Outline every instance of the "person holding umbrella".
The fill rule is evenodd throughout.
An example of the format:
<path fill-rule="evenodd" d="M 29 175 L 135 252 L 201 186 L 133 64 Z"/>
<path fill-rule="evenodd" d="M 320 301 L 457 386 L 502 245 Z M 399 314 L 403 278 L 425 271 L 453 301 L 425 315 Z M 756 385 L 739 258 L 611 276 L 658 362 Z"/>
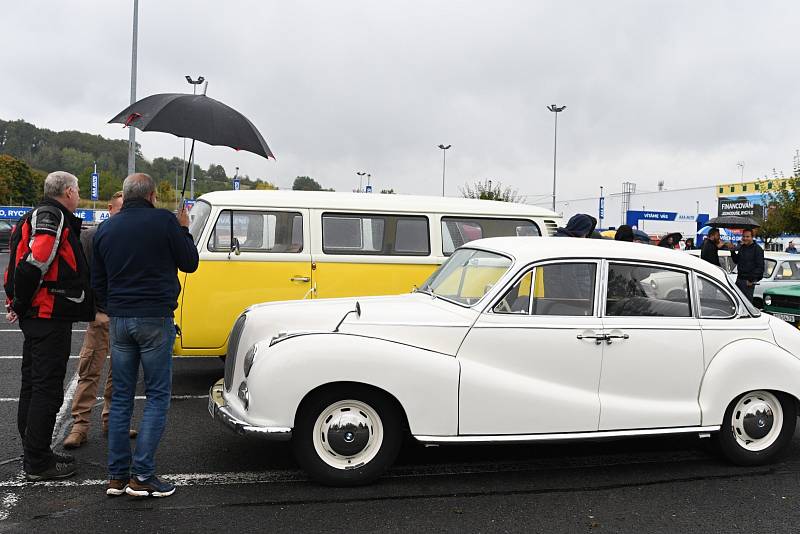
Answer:
<path fill-rule="evenodd" d="M 678 233 L 669 233 L 660 240 L 658 246 L 666 248 L 674 249 L 682 237 L 682 234 Z"/>
<path fill-rule="evenodd" d="M 737 264 L 737 274 L 736 285 L 752 304 L 753 301 L 754 287 L 763 277 L 764 271 L 764 250 L 754 241 L 752 229 L 744 229 L 742 232 L 742 243 L 737 252 L 731 251 L 732 260 Z"/>

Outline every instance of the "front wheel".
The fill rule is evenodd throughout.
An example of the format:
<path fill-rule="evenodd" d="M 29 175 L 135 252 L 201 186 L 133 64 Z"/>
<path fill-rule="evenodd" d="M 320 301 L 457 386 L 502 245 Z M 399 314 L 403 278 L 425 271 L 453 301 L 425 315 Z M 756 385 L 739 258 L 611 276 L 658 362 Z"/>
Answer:
<path fill-rule="evenodd" d="M 795 400 L 787 395 L 765 391 L 752 391 L 742 395 L 730 403 L 726 411 L 718 437 L 720 447 L 722 454 L 735 464 L 747 466 L 761 465 L 774 461 L 784 452 L 790 443 L 796 427 L 797 409 Z"/>
<path fill-rule="evenodd" d="M 396 403 L 387 396 L 369 388 L 353 385 L 352 387 L 342 386 L 325 390 L 304 401 L 297 413 L 292 441 L 295 457 L 302 468 L 315 480 L 323 484 L 335 486 L 353 486 L 372 482 L 388 469 L 397 456 L 402 442 L 401 416 Z"/>

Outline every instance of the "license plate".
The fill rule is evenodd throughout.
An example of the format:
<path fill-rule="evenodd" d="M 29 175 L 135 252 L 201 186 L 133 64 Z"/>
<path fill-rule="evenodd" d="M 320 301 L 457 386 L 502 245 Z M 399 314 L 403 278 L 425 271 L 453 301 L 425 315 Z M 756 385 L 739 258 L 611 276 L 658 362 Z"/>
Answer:
<path fill-rule="evenodd" d="M 773 313 L 774 316 L 786 322 L 793 323 L 796 321 L 796 316 L 791 314 L 779 313 Z"/>

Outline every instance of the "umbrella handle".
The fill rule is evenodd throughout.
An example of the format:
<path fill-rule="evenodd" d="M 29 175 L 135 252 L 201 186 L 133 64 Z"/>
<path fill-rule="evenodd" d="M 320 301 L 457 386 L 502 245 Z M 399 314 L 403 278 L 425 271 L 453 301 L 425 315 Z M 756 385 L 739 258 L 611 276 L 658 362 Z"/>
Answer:
<path fill-rule="evenodd" d="M 193 139 L 191 144 L 190 157 L 186 165 L 183 183 L 181 194 L 181 209 L 184 203 L 185 194 L 189 172 L 190 165 L 194 164 L 193 163 L 193 156 L 195 144 L 195 140 Z"/>

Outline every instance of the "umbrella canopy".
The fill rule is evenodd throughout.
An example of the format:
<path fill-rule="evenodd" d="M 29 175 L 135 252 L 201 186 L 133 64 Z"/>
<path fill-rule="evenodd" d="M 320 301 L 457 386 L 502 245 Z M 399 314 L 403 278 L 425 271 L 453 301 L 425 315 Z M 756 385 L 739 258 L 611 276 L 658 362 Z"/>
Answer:
<path fill-rule="evenodd" d="M 719 228 L 720 236 L 724 239 L 729 240 L 736 236 L 731 232 L 724 228 Z M 707 237 L 708 233 L 712 228 L 711 226 L 705 226 L 697 232 L 698 237 L 699 236 Z"/>
<path fill-rule="evenodd" d="M 751 230 L 760 226 L 756 221 L 748 217 L 726 215 L 710 219 L 706 224 L 712 228 L 745 229 L 749 229 Z"/>
<path fill-rule="evenodd" d="M 666 235 L 662 237 L 657 246 L 674 248 L 679 243 L 682 238 L 682 233 L 673 232 Z M 672 245 L 668 245 L 667 241 L 671 236 L 673 243 Z"/>
<path fill-rule="evenodd" d="M 177 93 L 167 93 L 149 96 L 130 105 L 109 121 L 135 127 L 142 131 L 154 131 L 167 133 L 217 146 L 224 146 L 257 154 L 269 159 L 274 156 L 263 137 L 254 125 L 242 114 L 230 107 L 205 95 L 196 95 Z"/>
<path fill-rule="evenodd" d="M 651 238 L 647 233 L 643 231 L 638 229 L 633 229 L 634 237 L 634 242 L 639 242 L 647 244 L 651 244 Z"/>

